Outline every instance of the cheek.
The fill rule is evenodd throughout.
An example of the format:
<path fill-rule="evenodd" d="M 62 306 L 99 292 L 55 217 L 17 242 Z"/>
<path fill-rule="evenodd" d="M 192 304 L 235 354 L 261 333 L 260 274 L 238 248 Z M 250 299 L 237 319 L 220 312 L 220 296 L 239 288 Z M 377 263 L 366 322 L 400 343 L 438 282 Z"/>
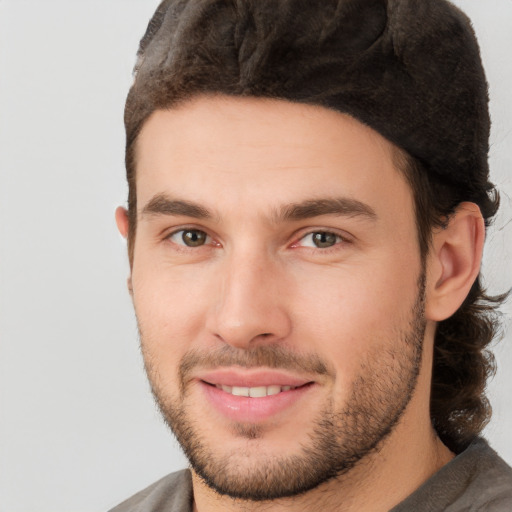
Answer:
<path fill-rule="evenodd" d="M 187 350 L 191 349 L 200 340 L 207 306 L 213 300 L 212 293 L 205 276 L 192 269 L 186 271 L 167 268 L 163 269 L 159 265 L 145 264 L 139 260 L 140 265 L 135 265 L 132 274 L 133 300 L 142 340 L 146 351 L 151 353 L 157 360 L 160 367 L 174 367 Z"/>
<path fill-rule="evenodd" d="M 390 265 L 391 260 L 368 266 L 364 265 L 347 268 L 330 268 L 311 276 L 301 276 L 300 285 L 295 286 L 295 311 L 297 315 L 294 322 L 298 329 L 298 340 L 308 340 L 304 350 L 312 350 L 331 363 L 336 371 L 338 384 L 348 386 L 359 373 L 366 356 L 401 343 L 402 334 L 409 329 L 413 306 L 417 299 L 420 267 L 409 260 L 409 266 L 399 263 Z"/>

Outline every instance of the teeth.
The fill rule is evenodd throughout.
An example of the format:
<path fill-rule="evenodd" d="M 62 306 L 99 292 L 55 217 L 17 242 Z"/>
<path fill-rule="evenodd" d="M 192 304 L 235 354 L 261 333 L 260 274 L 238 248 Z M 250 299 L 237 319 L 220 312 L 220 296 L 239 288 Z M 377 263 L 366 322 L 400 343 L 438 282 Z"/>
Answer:
<path fill-rule="evenodd" d="M 254 398 L 263 397 L 267 396 L 267 388 L 264 386 L 260 387 L 256 387 L 248 388 L 249 396 Z"/>
<path fill-rule="evenodd" d="M 281 387 L 276 385 L 272 385 L 274 386 L 268 386 L 267 391 L 267 395 L 275 395 L 281 392 Z"/>
<path fill-rule="evenodd" d="M 296 389 L 291 386 L 282 386 L 274 385 L 268 386 L 250 387 L 229 386 L 217 384 L 216 387 L 222 390 L 227 393 L 237 396 L 257 398 L 274 395 L 294 389 Z"/>
<path fill-rule="evenodd" d="M 250 388 L 245 387 L 241 387 L 233 386 L 232 389 L 231 394 L 233 394 L 235 396 L 243 396 L 248 397 L 249 395 Z"/>

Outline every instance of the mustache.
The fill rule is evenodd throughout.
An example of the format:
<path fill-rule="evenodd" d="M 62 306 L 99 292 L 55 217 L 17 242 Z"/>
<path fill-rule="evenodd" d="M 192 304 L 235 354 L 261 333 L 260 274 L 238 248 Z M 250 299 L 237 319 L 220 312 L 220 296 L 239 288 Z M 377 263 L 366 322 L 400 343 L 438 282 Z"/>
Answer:
<path fill-rule="evenodd" d="M 291 351 L 279 345 L 264 345 L 249 349 L 239 349 L 226 345 L 218 349 L 206 351 L 199 351 L 195 350 L 187 352 L 183 357 L 179 366 L 180 383 L 186 383 L 195 369 L 215 369 L 220 367 L 237 366 L 248 369 L 262 367 L 300 372 L 312 373 L 320 375 L 327 375 L 332 373 L 326 363 L 315 354 L 302 354 Z"/>

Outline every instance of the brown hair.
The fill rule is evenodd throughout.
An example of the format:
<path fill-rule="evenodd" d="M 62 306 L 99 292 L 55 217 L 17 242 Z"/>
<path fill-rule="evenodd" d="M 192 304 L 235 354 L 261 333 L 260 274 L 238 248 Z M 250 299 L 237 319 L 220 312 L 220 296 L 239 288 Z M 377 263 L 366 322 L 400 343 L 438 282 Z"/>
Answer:
<path fill-rule="evenodd" d="M 135 172 L 137 138 L 146 120 L 155 110 L 171 108 L 198 94 L 217 94 L 274 98 L 317 105 L 344 112 L 369 125 L 397 146 L 397 168 L 403 172 L 414 193 L 419 242 L 422 258 L 427 256 L 433 229 L 444 227 L 459 204 L 467 200 L 478 205 L 488 226 L 498 207 L 498 194 L 489 179 L 487 158 L 489 129 L 487 87 L 476 40 L 468 19 L 451 4 L 442 0 L 422 2 L 422 14 L 411 0 L 364 0 L 309 2 L 298 0 L 248 0 L 233 2 L 214 0 L 164 0 L 157 9 L 140 44 L 135 80 L 127 99 L 125 112 L 129 226 L 128 247 L 132 263 L 137 219 L 137 206 Z M 450 318 L 438 324 L 435 341 L 431 404 L 431 414 L 433 425 L 446 445 L 456 452 L 462 450 L 482 429 L 489 419 L 491 411 L 485 392 L 486 379 L 494 372 L 494 361 L 488 347 L 498 330 L 496 309 L 505 296 L 491 297 L 486 295 L 479 276 L 460 309 Z"/>
<path fill-rule="evenodd" d="M 494 375 L 496 367 L 494 357 L 488 347 L 498 334 L 500 328 L 498 308 L 508 295 L 488 296 L 484 290 L 480 273 L 461 307 L 449 318 L 438 323 L 435 336 L 430 406 L 432 423 L 443 442 L 454 452 L 459 453 L 479 434 L 491 418 L 492 409 L 485 393 L 488 378 Z M 430 176 L 421 163 L 398 148 L 395 152 L 395 163 L 411 186 L 415 201 L 417 231 L 422 259 L 427 255 L 434 230 L 445 228 L 460 202 L 471 200 L 478 204 L 488 227 L 499 206 L 499 195 L 494 187 L 481 191 L 480 197 L 468 199 L 467 194 L 456 188 L 449 186 Z"/>

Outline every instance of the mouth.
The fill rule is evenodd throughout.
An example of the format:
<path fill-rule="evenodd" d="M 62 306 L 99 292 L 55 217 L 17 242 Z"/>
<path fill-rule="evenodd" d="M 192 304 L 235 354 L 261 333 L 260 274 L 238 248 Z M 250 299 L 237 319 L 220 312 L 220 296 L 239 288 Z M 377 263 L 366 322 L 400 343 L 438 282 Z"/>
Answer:
<path fill-rule="evenodd" d="M 280 385 L 258 386 L 253 387 L 233 386 L 218 384 L 212 384 L 204 381 L 206 385 L 214 386 L 218 389 L 226 393 L 239 397 L 262 398 L 276 395 L 306 386 L 314 384 L 310 382 L 300 386 Z"/>
<path fill-rule="evenodd" d="M 279 417 L 284 418 L 286 414 L 297 414 L 297 405 L 305 399 L 312 391 L 318 387 L 314 381 L 290 375 L 285 372 L 249 370 L 250 371 L 231 370 L 227 369 L 214 371 L 208 374 L 201 375 L 197 380 L 209 406 L 224 418 L 232 421 L 246 423 L 260 423 L 273 418 Z"/>

